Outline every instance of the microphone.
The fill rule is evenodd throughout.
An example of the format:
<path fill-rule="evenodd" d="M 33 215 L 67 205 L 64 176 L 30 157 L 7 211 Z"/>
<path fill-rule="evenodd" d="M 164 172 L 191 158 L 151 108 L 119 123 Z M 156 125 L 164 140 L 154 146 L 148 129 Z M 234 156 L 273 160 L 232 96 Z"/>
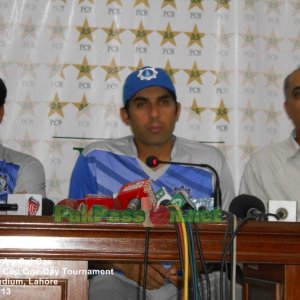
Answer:
<path fill-rule="evenodd" d="M 279 208 L 276 210 L 276 214 L 275 214 L 278 218 L 278 220 L 283 220 L 287 218 L 288 216 L 288 212 L 286 208 L 280 207 L 282 208 Z"/>
<path fill-rule="evenodd" d="M 207 164 L 202 164 L 186 163 L 182 162 L 164 161 L 158 159 L 157 157 L 153 156 L 148 156 L 146 159 L 146 165 L 151 168 L 158 166 L 160 164 L 165 164 L 182 165 L 206 168 L 210 170 L 214 173 L 215 178 L 215 182 L 214 203 L 214 208 L 222 208 L 222 198 L 220 184 L 219 176 L 216 170 L 211 166 Z"/>
<path fill-rule="evenodd" d="M 0 206 L 0 211 L 17 211 L 18 209 L 18 204 L 11 204 L 1 203 Z"/>
<path fill-rule="evenodd" d="M 134 198 L 130 200 L 128 205 L 127 208 L 127 209 L 132 210 L 140 210 L 141 208 L 141 199 L 139 198 Z"/>
<path fill-rule="evenodd" d="M 264 219 L 265 217 L 265 206 L 263 202 L 258 198 L 254 196 L 250 195 L 242 194 L 233 199 L 229 207 L 229 211 L 236 215 L 238 217 L 243 219 L 244 218 L 248 216 L 253 216 L 258 220 L 262 218 Z"/>
<path fill-rule="evenodd" d="M 54 207 L 55 206 L 53 201 L 47 198 L 42 198 L 42 215 L 45 216 L 49 216 L 53 215 L 53 211 Z"/>

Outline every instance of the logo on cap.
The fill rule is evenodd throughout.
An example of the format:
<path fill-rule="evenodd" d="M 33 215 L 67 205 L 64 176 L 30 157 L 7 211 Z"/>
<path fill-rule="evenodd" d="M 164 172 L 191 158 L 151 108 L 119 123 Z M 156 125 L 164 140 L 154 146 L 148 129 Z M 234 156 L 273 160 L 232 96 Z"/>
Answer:
<path fill-rule="evenodd" d="M 146 80 L 150 81 L 149 80 L 157 78 L 158 71 L 157 71 L 153 68 L 152 67 L 148 67 L 148 68 L 141 69 L 139 72 L 137 77 L 139 77 L 141 81 L 142 80 Z"/>

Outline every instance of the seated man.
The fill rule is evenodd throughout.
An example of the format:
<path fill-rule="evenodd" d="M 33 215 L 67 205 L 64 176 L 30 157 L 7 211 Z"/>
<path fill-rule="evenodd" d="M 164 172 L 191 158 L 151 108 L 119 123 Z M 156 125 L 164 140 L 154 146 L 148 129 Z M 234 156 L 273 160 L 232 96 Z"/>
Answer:
<path fill-rule="evenodd" d="M 118 192 L 123 184 L 146 178 L 150 178 L 155 191 L 164 186 L 170 195 L 179 189 L 183 191 L 190 197 L 197 198 L 214 196 L 214 175 L 210 170 L 193 166 L 173 165 L 159 165 L 151 169 L 145 164 L 147 157 L 153 155 L 164 161 L 210 164 L 218 172 L 223 196 L 223 209 L 227 209 L 234 196 L 234 190 L 232 177 L 224 157 L 218 149 L 201 143 L 174 136 L 173 132 L 181 110 L 180 104 L 177 100 L 176 90 L 170 77 L 165 71 L 159 68 L 145 67 L 130 74 L 126 79 L 123 90 L 123 98 L 124 106 L 120 112 L 122 120 L 131 128 L 133 135 L 117 139 L 93 143 L 87 146 L 80 155 L 73 171 L 70 186 L 70 199 L 84 198 L 86 194 L 101 194 L 113 196 Z M 137 299 L 142 290 L 140 285 L 143 281 L 143 263 L 119 264 L 115 263 L 113 267 L 119 272 L 112 276 L 97 276 L 92 279 L 90 287 L 90 299 L 124 299 L 128 300 Z M 169 269 L 160 264 L 150 264 L 148 268 L 147 287 L 147 299 L 177 299 L 179 292 L 177 288 L 182 280 L 178 275 L 178 269 L 175 265 Z"/>
<path fill-rule="evenodd" d="M 45 173 L 42 164 L 35 158 L 31 156 L 5 147 L 0 142 L 0 203 L 6 202 L 8 194 L 17 193 L 21 193 L 40 194 L 45 198 Z M 1 124 L 4 114 L 4 106 L 7 93 L 6 87 L 3 81 L 0 78 L 0 122 Z"/>
<path fill-rule="evenodd" d="M 297 216 L 300 221 L 300 204 L 299 200 L 300 190 L 299 180 L 300 172 L 300 87 L 300 68 L 297 68 L 286 77 L 284 83 L 284 88 L 285 102 L 284 104 L 285 110 L 294 125 L 294 129 L 289 138 L 281 142 L 260 149 L 253 154 L 245 168 L 242 178 L 239 194 L 251 194 L 261 199 L 265 203 L 266 209 L 269 200 L 297 200 Z"/>

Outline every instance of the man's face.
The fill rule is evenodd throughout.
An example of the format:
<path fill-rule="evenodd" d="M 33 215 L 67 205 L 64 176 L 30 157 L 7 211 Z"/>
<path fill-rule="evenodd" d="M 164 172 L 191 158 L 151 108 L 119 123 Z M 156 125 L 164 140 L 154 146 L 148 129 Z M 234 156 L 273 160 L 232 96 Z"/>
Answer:
<path fill-rule="evenodd" d="M 160 87 L 150 87 L 142 90 L 135 95 L 130 101 L 128 109 L 128 113 L 125 109 L 121 109 L 121 117 L 126 124 L 130 126 L 135 137 L 137 144 L 142 144 L 148 146 L 162 146 L 172 141 L 172 136 L 175 126 L 175 124 L 178 119 L 180 112 L 180 105 L 176 103 L 171 94 L 168 90 Z"/>
<path fill-rule="evenodd" d="M 285 103 L 285 109 L 288 115 L 292 121 L 295 127 L 298 134 L 300 133 L 300 71 L 297 71 L 290 77 L 289 84 L 288 96 Z"/>

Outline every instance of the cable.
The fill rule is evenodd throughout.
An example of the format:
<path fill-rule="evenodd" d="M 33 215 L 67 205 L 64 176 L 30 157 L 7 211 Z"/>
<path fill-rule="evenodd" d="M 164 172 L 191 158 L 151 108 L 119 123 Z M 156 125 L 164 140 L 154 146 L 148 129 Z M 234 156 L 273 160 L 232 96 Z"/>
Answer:
<path fill-rule="evenodd" d="M 209 276 L 204 257 L 201 241 L 198 228 L 197 223 L 193 223 L 196 236 L 197 245 L 199 253 L 201 264 L 204 274 L 206 282 L 207 300 L 211 300 L 211 289 Z"/>
<path fill-rule="evenodd" d="M 226 251 L 226 243 L 229 231 L 231 231 L 231 237 L 233 233 L 231 224 L 233 223 L 233 214 L 229 212 L 223 211 L 222 212 L 226 217 L 228 221 L 227 220 L 227 225 L 225 230 L 223 242 L 223 253 L 225 252 L 227 254 L 228 248 Z M 224 293 L 223 288 L 224 286 L 223 281 L 224 273 L 223 275 L 224 271 L 226 275 L 226 278 L 228 278 L 228 271 L 227 264 L 225 264 L 225 262 L 221 261 L 220 272 L 220 299 L 223 300 Z M 226 296 L 228 294 L 227 285 L 225 282 L 225 292 Z"/>
<path fill-rule="evenodd" d="M 146 300 L 146 291 L 147 275 L 148 257 L 149 251 L 149 247 L 150 231 L 150 227 L 146 227 L 146 231 L 145 246 L 144 264 L 144 269 L 143 286 L 143 300 Z"/>
<path fill-rule="evenodd" d="M 241 220 L 241 221 L 236 227 L 229 241 L 224 249 L 222 254 L 221 265 L 221 269 L 220 280 L 222 277 L 222 271 L 224 268 L 225 263 L 226 259 L 226 255 L 228 251 L 228 250 L 231 245 L 237 234 L 240 229 L 247 221 L 256 219 L 256 217 L 250 215 L 250 216 L 247 217 Z M 223 288 L 224 287 L 220 286 L 220 291 L 221 289 L 222 293 L 220 296 L 220 299 L 222 300 L 223 298 Z M 223 280 L 221 283 L 222 283 L 223 286 Z"/>
<path fill-rule="evenodd" d="M 199 289 L 198 281 L 199 275 L 198 271 L 196 258 L 195 251 L 194 242 L 194 238 L 192 228 L 190 223 L 186 223 L 188 235 L 189 239 L 188 238 L 189 244 L 189 251 L 190 259 L 192 270 L 193 286 L 194 300 L 201 300 L 201 297 Z"/>
<path fill-rule="evenodd" d="M 184 221 L 182 213 L 179 207 L 175 205 L 171 205 L 168 207 L 172 207 L 176 209 L 176 215 L 177 213 L 179 219 L 179 223 L 178 226 L 182 228 L 183 241 L 184 247 L 184 254 L 183 252 L 184 259 L 184 263 L 183 278 L 184 282 L 183 293 L 182 298 L 185 300 L 189 300 L 188 295 L 188 284 L 189 264 L 189 252 L 188 247 L 187 230 Z"/>

